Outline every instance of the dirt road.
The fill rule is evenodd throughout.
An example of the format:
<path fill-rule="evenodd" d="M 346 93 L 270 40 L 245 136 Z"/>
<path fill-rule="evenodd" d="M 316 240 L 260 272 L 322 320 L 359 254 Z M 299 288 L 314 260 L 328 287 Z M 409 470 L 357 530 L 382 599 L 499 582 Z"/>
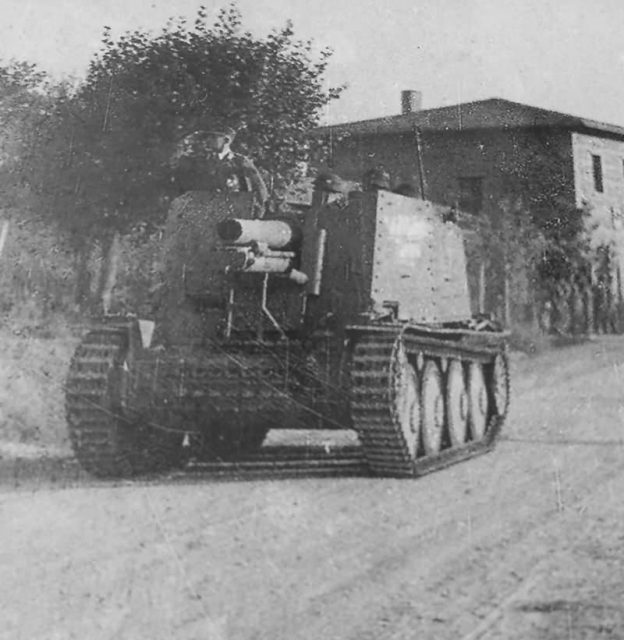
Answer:
<path fill-rule="evenodd" d="M 414 481 L 361 477 L 226 481 L 190 481 L 107 484 L 6 483 L 0 492 L 0 639 L 218 639 L 431 639 L 624 638 L 624 339 L 602 338 L 594 342 L 516 361 L 512 411 L 503 440 L 494 453 Z"/>

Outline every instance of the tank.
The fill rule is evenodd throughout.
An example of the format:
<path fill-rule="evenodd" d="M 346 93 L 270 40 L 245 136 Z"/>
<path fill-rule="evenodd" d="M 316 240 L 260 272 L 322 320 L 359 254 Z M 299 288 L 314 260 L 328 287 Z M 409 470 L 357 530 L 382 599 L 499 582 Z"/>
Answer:
<path fill-rule="evenodd" d="M 376 475 L 413 477 L 489 451 L 500 433 L 510 401 L 506 333 L 488 318 L 471 316 L 462 231 L 444 218 L 445 210 L 429 202 L 384 191 L 351 193 L 346 202 L 320 202 L 305 212 L 256 220 L 249 194 L 187 193 L 172 204 L 163 239 L 163 282 L 151 317 L 108 317 L 95 324 L 76 349 L 68 374 L 66 404 L 69 432 L 76 457 L 85 469 L 99 477 L 123 477 L 182 466 L 190 456 L 200 460 L 235 460 L 260 448 L 270 429 L 352 429 L 357 433 L 368 468 Z"/>

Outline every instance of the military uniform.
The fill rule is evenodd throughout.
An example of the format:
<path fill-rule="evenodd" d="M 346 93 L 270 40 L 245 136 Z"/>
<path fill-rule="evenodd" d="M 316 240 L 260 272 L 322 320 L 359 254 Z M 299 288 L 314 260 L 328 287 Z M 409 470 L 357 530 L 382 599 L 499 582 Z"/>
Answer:
<path fill-rule="evenodd" d="M 217 192 L 251 192 L 254 196 L 258 217 L 262 217 L 268 197 L 268 190 L 262 177 L 251 159 L 241 154 L 235 153 L 228 148 L 222 153 L 218 153 L 205 149 L 197 140 L 190 137 L 190 140 L 185 140 L 174 159 L 174 179 L 179 193 L 195 190 L 203 190 Z"/>

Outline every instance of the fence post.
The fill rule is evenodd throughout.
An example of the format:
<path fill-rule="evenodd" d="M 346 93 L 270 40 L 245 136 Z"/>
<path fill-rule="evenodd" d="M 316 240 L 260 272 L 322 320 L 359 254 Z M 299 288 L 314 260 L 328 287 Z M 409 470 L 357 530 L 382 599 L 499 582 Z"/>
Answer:
<path fill-rule="evenodd" d="M 5 245 L 8 233 L 9 227 L 9 221 L 3 221 L 0 230 L 0 255 L 1 255 Z"/>

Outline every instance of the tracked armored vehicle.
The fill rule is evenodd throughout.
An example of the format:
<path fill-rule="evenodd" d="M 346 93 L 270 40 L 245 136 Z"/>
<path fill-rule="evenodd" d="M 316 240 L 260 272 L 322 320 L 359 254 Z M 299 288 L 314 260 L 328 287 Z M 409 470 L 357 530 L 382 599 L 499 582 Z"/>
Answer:
<path fill-rule="evenodd" d="M 382 191 L 375 193 L 354 193 L 342 204 L 318 204 L 307 211 L 271 219 L 255 219 L 248 194 L 220 195 L 192 191 L 174 202 L 167 221 L 163 248 L 164 282 L 153 318 L 106 318 L 91 329 L 76 350 L 68 374 L 66 405 L 71 442 L 81 466 L 99 477 L 117 477 L 170 469 L 185 462 L 189 456 L 202 460 L 233 460 L 259 448 L 270 428 L 352 429 L 357 432 L 366 462 L 373 474 L 412 477 L 488 451 L 495 444 L 508 408 L 509 383 L 505 335 L 490 322 L 471 318 L 462 233 L 453 223 L 444 222 L 442 209 L 426 201 Z"/>

